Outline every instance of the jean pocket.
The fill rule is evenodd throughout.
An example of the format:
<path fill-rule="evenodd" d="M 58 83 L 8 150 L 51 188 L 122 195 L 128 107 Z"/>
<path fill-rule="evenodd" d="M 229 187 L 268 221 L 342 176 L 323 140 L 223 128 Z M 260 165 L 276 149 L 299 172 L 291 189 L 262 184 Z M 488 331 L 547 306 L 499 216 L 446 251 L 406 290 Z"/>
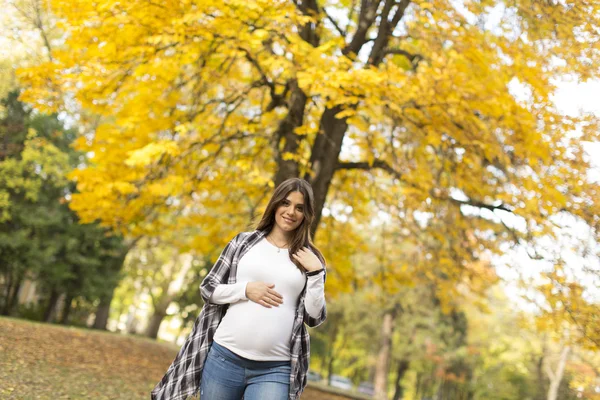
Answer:
<path fill-rule="evenodd" d="M 216 349 L 215 350 L 217 351 L 211 351 L 211 355 L 215 362 L 220 363 L 218 364 L 228 363 L 232 361 L 224 354 Z"/>
<path fill-rule="evenodd" d="M 226 362 L 230 358 L 226 351 L 228 351 L 226 349 L 219 345 L 215 343 L 214 342 L 210 350 L 210 354 L 217 360 L 221 362 Z"/>

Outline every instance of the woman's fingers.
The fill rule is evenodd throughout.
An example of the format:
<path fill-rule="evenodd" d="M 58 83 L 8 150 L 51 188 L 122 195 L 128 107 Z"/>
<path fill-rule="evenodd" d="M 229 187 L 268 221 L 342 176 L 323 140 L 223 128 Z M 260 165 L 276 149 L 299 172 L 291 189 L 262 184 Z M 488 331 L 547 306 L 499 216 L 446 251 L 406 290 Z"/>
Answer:
<path fill-rule="evenodd" d="M 280 294 L 276 291 L 272 289 L 268 289 L 267 292 L 270 295 L 278 298 L 281 299 L 283 298 L 281 294 Z"/>
<path fill-rule="evenodd" d="M 250 288 L 247 293 L 247 297 L 251 300 L 264 307 L 268 308 L 277 307 L 281 304 L 283 304 L 283 299 L 282 295 L 273 289 L 274 284 L 270 284 L 261 282 L 253 282 L 249 284 Z"/>
<path fill-rule="evenodd" d="M 281 296 L 279 294 L 273 295 L 268 293 L 264 295 L 263 295 L 260 301 L 261 301 L 269 305 L 269 306 L 273 306 L 277 307 L 281 304 L 283 304 L 283 300 Z"/>
<path fill-rule="evenodd" d="M 268 305 L 268 308 L 271 308 L 271 306 L 277 307 L 282 303 L 269 297 L 264 297 L 261 301 Z"/>
<path fill-rule="evenodd" d="M 271 304 L 276 305 L 282 304 L 283 302 L 282 298 L 273 296 L 268 296 L 268 298 L 271 303 Z"/>
<path fill-rule="evenodd" d="M 264 300 L 259 300 L 258 303 L 259 304 L 263 306 L 264 307 L 268 308 L 272 308 L 270 304 L 269 304 Z"/>

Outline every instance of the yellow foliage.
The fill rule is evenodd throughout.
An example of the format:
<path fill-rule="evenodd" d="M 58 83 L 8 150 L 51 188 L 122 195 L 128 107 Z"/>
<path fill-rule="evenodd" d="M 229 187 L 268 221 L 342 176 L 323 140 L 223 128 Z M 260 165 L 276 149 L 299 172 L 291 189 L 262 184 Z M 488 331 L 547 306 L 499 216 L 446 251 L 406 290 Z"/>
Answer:
<path fill-rule="evenodd" d="M 129 235 L 155 235 L 162 231 L 184 232 L 198 250 L 206 253 L 257 218 L 270 192 L 282 141 L 276 136 L 292 102 L 291 86 L 298 85 L 306 99 L 300 123 L 294 130 L 300 139 L 297 151 L 281 154 L 283 161 L 296 163 L 301 172 L 310 172 L 311 146 L 322 131 L 324 110 L 336 107 L 338 122 L 349 124 L 339 162 L 353 162 L 355 167 L 336 171 L 327 199 L 328 216 L 323 217 L 317 239 L 334 266 L 333 291 L 350 287 L 359 275 L 352 264 L 362 244 L 357 231 L 374 232 L 372 222 L 385 213 L 397 241 L 408 247 L 412 259 L 395 250 L 386 265 L 394 279 L 379 279 L 391 292 L 422 279 L 440 284 L 440 298 L 449 305 L 461 284 L 479 292 L 496 279 L 485 257 L 502 252 L 503 246 L 553 233 L 551 217 L 565 210 L 596 228 L 600 209 L 594 195 L 598 185 L 582 180 L 590 167 L 581 144 L 571 132 L 584 124 L 583 138 L 598 142 L 600 129 L 594 116 L 569 117 L 561 115 L 553 104 L 554 80 L 567 74 L 581 80 L 600 76 L 600 54 L 586 38 L 596 38 L 600 5 L 584 0 L 578 8 L 571 2 L 515 1 L 514 12 L 499 16 L 493 28 L 475 22 L 446 0 L 417 1 L 406 10 L 401 29 L 388 33 L 387 54 L 375 63 L 364 52 L 376 46 L 376 39 L 356 55 L 346 51 L 356 32 L 358 13 L 353 11 L 346 38 L 328 22 L 324 13 L 305 13 L 292 2 L 280 0 L 126 1 L 49 0 L 49 7 L 62 23 L 65 45 L 54 50 L 52 60 L 19 71 L 24 90 L 22 98 L 43 111 L 79 110 L 86 135 L 75 142 L 78 149 L 88 153 L 88 165 L 71 173 L 79 188 L 71 204 L 84 221 L 99 220 Z M 490 218 L 507 212 L 524 221 L 531 232 L 507 229 Z M 479 22 L 489 18 L 489 10 L 500 1 L 464 2 Z M 327 4 L 348 16 L 351 7 L 362 2 Z M 591 310 L 577 300 L 574 307 L 583 314 Z M 307 40 L 306 27 L 319 37 L 314 43 Z M 367 36 L 378 34 L 379 18 Z"/>

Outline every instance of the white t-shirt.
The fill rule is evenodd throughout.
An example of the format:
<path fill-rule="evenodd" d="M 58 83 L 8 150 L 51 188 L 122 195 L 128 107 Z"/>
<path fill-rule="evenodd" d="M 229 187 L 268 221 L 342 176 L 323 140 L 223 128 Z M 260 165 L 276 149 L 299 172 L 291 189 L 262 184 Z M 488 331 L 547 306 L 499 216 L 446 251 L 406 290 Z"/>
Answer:
<path fill-rule="evenodd" d="M 231 303 L 216 332 L 213 340 L 240 356 L 251 360 L 262 361 L 273 360 L 284 361 L 290 359 L 290 341 L 298 300 L 306 281 L 307 291 L 305 302 L 308 315 L 318 314 L 324 302 L 324 286 L 322 273 L 307 278 L 291 261 L 287 249 L 280 250 L 263 238 L 240 259 L 237 270 L 237 283 L 232 285 L 222 284 L 217 286 L 210 300 L 218 304 Z M 274 290 L 283 296 L 283 303 L 277 307 L 267 308 L 247 299 L 245 295 L 246 283 L 257 281 L 275 284 Z"/>

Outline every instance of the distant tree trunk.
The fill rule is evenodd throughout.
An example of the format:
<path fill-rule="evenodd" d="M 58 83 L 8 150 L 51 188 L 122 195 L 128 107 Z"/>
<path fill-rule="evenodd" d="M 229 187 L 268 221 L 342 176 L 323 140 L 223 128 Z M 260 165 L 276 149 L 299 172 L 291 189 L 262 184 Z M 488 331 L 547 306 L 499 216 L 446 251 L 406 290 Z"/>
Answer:
<path fill-rule="evenodd" d="M 176 293 L 171 293 L 170 288 L 171 284 L 169 281 L 173 280 L 174 276 L 172 275 L 170 280 L 166 282 L 162 285 L 162 294 L 159 298 L 152 297 L 152 301 L 154 309 L 153 315 L 150 320 L 145 333 L 150 338 L 156 339 L 161 324 L 165 316 L 167 316 L 167 309 L 174 300 L 176 296 Z M 172 261 L 175 266 L 178 262 L 179 256 L 175 254 Z M 185 267 L 178 272 L 185 275 L 189 267 Z"/>
<path fill-rule="evenodd" d="M 67 325 L 71 309 L 72 303 L 74 297 L 71 293 L 67 293 L 65 299 L 63 307 L 62 316 L 61 314 L 60 324 L 65 325 Z"/>
<path fill-rule="evenodd" d="M 394 393 L 393 400 L 401 400 L 403 397 L 403 388 L 401 384 L 401 381 L 405 375 L 408 370 L 410 363 L 410 361 L 406 359 L 403 359 L 398 362 L 397 372 L 396 374 L 395 385 L 395 389 Z"/>
<path fill-rule="evenodd" d="M 374 381 L 375 391 L 375 399 L 379 400 L 383 400 L 387 399 L 388 375 L 390 363 L 393 331 L 394 323 L 397 312 L 397 306 L 384 313 L 381 331 L 380 348 L 377 358 L 375 369 L 375 377 Z"/>
<path fill-rule="evenodd" d="M 126 326 L 126 332 L 129 334 L 134 335 L 132 334 L 137 334 L 137 326 L 139 322 L 139 321 L 135 314 L 134 314 L 128 322 Z"/>
<path fill-rule="evenodd" d="M 23 277 L 21 276 L 19 277 L 18 277 L 13 288 L 11 296 L 8 301 L 8 314 L 11 314 L 17 305 L 18 303 L 19 294 L 23 281 Z"/>
<path fill-rule="evenodd" d="M 3 299 L 2 305 L 2 309 L 0 310 L 0 314 L 3 315 L 8 315 L 8 307 L 11 289 L 12 284 L 11 279 L 11 274 L 7 274 L 5 277 Z"/>
<path fill-rule="evenodd" d="M 146 332 L 146 336 L 151 338 L 156 339 L 161 324 L 163 320 L 167 313 L 160 310 L 156 310 L 152 316 L 149 322 Z"/>
<path fill-rule="evenodd" d="M 338 336 L 340 323 L 341 319 L 337 319 L 336 315 L 339 317 L 339 314 L 330 315 L 330 317 L 334 327 L 329 337 L 329 343 L 327 355 L 327 381 L 330 386 L 331 384 L 331 380 L 333 373 L 333 365 L 335 358 L 334 349 L 334 345 L 336 341 Z"/>
<path fill-rule="evenodd" d="M 445 394 L 444 386 L 445 388 L 445 378 L 441 378 L 441 382 L 438 384 L 437 384 L 437 388 L 434 395 L 433 399 L 436 400 L 445 400 L 443 397 L 444 392 Z M 437 379 L 436 382 L 437 383 Z"/>
<path fill-rule="evenodd" d="M 544 353 L 537 359 L 536 369 L 537 381 L 538 379 L 537 385 L 538 389 L 536 395 L 536 400 L 545 400 L 547 392 L 545 386 L 543 367 L 545 358 Z"/>
<path fill-rule="evenodd" d="M 332 354 L 329 358 L 327 369 L 327 379 L 328 385 L 331 385 L 331 381 L 333 373 L 333 366 L 334 358 Z"/>
<path fill-rule="evenodd" d="M 546 365 L 546 372 L 550 380 L 550 384 L 547 396 L 547 400 L 557 400 L 558 390 L 564 374 L 564 371 L 570 348 L 569 346 L 565 346 L 561 352 L 556 371 L 553 371 L 548 362 Z"/>
<path fill-rule="evenodd" d="M 334 336 L 329 349 L 328 356 L 327 375 L 327 379 L 328 385 L 331 385 L 331 382 L 334 371 L 334 363 L 336 356 L 336 355 L 333 349 L 335 343 L 337 339 L 337 334 L 338 330 L 337 327 L 336 327 Z M 343 349 L 343 344 L 342 347 Z"/>
<path fill-rule="evenodd" d="M 321 359 L 321 364 L 320 371 L 322 371 L 324 373 L 326 370 L 328 363 L 327 365 L 328 360 L 327 353 L 326 354 L 325 353 Z"/>
<path fill-rule="evenodd" d="M 109 292 L 100 298 L 100 302 L 97 308 L 95 320 L 92 329 L 107 330 L 107 325 L 110 313 L 110 306 L 114 296 L 114 292 L 119 282 L 115 281 Z M 113 266 L 113 271 L 117 276 L 122 268 L 129 250 L 134 247 L 137 242 L 140 238 L 138 237 L 130 242 L 117 259 L 115 259 Z"/>
<path fill-rule="evenodd" d="M 415 397 L 416 399 L 420 399 L 422 394 L 422 385 L 423 373 L 419 372 L 418 371 L 416 375 L 415 390 Z"/>
<path fill-rule="evenodd" d="M 108 295 L 101 298 L 100 303 L 97 308 L 95 320 L 92 329 L 107 330 L 107 326 L 110 310 L 110 305 L 114 296 L 114 292 L 115 288 L 113 288 L 112 292 Z"/>
<path fill-rule="evenodd" d="M 50 322 L 53 320 L 55 312 L 56 305 L 60 296 L 60 294 L 54 287 L 51 291 L 51 292 L 47 307 L 44 313 L 44 316 L 43 321 L 46 322 Z"/>
<path fill-rule="evenodd" d="M 22 285 L 23 280 L 23 276 L 19 276 L 15 277 L 9 273 L 8 275 L 4 297 L 3 307 L 0 313 L 2 315 L 11 315 L 15 308 L 18 302 L 18 297 L 20 289 Z"/>

